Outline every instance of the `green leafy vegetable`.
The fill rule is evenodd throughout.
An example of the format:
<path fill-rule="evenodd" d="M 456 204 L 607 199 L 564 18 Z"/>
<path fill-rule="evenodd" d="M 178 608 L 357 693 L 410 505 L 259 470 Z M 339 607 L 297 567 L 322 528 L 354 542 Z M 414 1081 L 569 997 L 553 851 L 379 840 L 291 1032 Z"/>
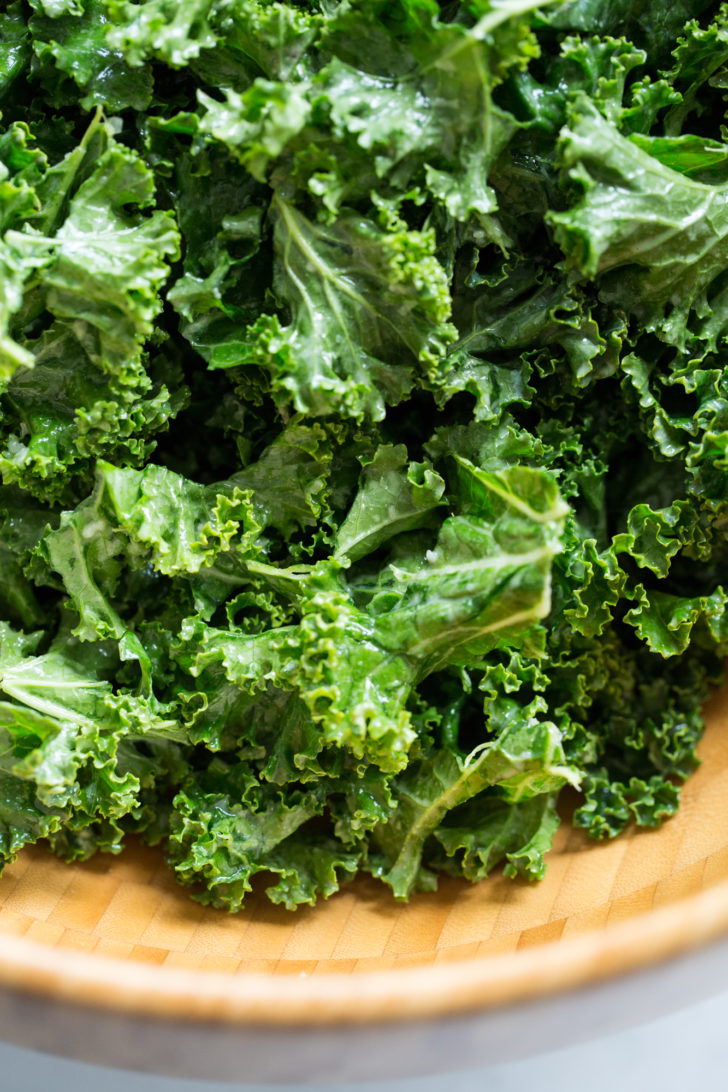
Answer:
<path fill-rule="evenodd" d="M 696 766 L 702 703 L 728 652 L 728 372 L 721 362 L 728 337 L 728 8 L 695 0 L 672 3 L 500 0 L 12 0 L 0 17 L 0 860 L 41 838 L 68 859 L 121 848 L 128 833 L 164 844 L 172 869 L 202 900 L 237 911 L 255 883 L 288 909 L 330 895 L 360 871 L 379 877 L 399 899 L 434 887 L 441 871 L 478 881 L 501 864 L 509 877 L 542 877 L 565 785 L 582 793 L 574 821 L 597 839 L 661 822 L 678 808 L 680 786 Z"/>

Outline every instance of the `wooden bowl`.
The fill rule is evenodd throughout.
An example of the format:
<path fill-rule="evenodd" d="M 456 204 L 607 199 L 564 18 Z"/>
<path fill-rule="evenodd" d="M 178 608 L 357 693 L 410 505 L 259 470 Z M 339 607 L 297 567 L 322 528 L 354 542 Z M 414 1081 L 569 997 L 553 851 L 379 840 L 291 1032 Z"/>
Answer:
<path fill-rule="evenodd" d="M 703 764 L 685 786 L 680 813 L 656 831 L 629 832 L 612 842 L 596 844 L 565 823 L 558 833 L 543 883 L 531 885 L 494 876 L 478 886 L 446 878 L 438 891 L 399 904 L 375 881 L 357 881 L 320 906 L 290 914 L 259 898 L 238 916 L 200 907 L 173 881 L 159 851 L 132 845 L 119 857 L 101 856 L 85 864 L 65 865 L 41 848 L 28 849 L 3 874 L 0 884 L 0 1009 L 5 1037 L 75 1056 L 159 1071 L 226 1078 L 243 1062 L 245 1079 L 303 1079 L 295 1045 L 309 1049 L 306 1077 L 321 1081 L 341 1043 L 341 1059 L 355 1055 L 372 1058 L 385 1026 L 396 1055 L 396 1028 L 415 1045 L 416 1060 L 350 1066 L 346 1076 L 395 1075 L 426 1068 L 417 1028 L 469 1027 L 490 1008 L 493 1028 L 504 1013 L 555 1012 L 555 996 L 674 957 L 728 931 L 728 691 L 716 694 L 707 707 L 708 728 L 700 749 Z M 225 1065 L 210 1070 L 211 1036 L 228 1043 Z M 199 1051 L 209 1053 L 196 1074 L 194 1059 Z M 185 1047 L 188 1058 L 184 1065 L 172 1062 Z M 443 1068 L 454 1068 L 458 1059 L 443 1056 Z"/>

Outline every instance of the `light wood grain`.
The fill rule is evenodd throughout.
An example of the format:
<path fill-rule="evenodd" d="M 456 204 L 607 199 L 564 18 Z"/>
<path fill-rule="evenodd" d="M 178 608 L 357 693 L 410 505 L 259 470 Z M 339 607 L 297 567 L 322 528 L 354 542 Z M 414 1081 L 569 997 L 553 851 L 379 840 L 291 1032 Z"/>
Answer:
<path fill-rule="evenodd" d="M 446 878 L 437 893 L 417 896 L 408 904 L 395 903 L 387 889 L 373 881 L 356 881 L 326 903 L 291 914 L 258 897 L 238 916 L 198 906 L 173 880 L 158 851 L 133 845 L 119 857 L 100 857 L 84 864 L 64 865 L 38 846 L 27 850 L 0 878 L 0 983 L 121 1009 L 181 1017 L 268 1023 L 354 1021 L 436 1014 L 533 997 L 642 966 L 728 931 L 728 688 L 714 697 L 708 708 L 709 727 L 700 749 L 703 764 L 684 789 L 681 812 L 657 831 L 628 833 L 613 842 L 595 844 L 565 823 L 558 833 L 544 882 L 533 886 L 496 876 L 476 886 Z"/>

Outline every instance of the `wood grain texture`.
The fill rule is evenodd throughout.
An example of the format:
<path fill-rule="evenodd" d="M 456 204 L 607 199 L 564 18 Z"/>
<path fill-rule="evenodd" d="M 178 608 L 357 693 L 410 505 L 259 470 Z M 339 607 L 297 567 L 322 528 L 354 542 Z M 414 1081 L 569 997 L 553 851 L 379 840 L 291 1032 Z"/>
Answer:
<path fill-rule="evenodd" d="M 415 896 L 408 905 L 395 903 L 387 889 L 372 880 L 356 881 L 325 903 L 290 914 L 258 897 L 238 916 L 196 905 L 172 878 L 158 851 L 134 845 L 118 857 L 99 857 L 83 864 L 65 865 L 38 846 L 27 850 L 0 878 L 0 983 L 131 1011 L 220 1020 L 323 1022 L 431 1015 L 526 998 L 619 973 L 684 950 L 728 930 L 728 688 L 713 698 L 708 708 L 708 730 L 701 746 L 702 766 L 685 786 L 680 813 L 656 831 L 630 832 L 610 843 L 595 844 L 565 823 L 558 833 L 543 883 L 531 885 L 496 876 L 478 885 L 445 878 L 437 893 Z"/>

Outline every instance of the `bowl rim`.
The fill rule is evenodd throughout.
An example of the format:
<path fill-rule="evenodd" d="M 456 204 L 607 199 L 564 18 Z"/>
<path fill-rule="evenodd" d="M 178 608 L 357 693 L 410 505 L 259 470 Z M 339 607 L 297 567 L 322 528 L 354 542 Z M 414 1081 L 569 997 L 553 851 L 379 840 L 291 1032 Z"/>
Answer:
<path fill-rule="evenodd" d="M 728 880 L 678 901 L 587 932 L 501 954 L 447 960 L 439 963 L 347 974 L 326 972 L 296 975 L 244 971 L 234 972 L 172 967 L 95 955 L 68 948 L 56 948 L 12 934 L 0 934 L 0 986 L 49 998 L 113 1011 L 175 1020 L 275 1027 L 353 1025 L 435 1018 L 534 1000 L 543 996 L 600 982 L 680 955 L 728 933 Z"/>

